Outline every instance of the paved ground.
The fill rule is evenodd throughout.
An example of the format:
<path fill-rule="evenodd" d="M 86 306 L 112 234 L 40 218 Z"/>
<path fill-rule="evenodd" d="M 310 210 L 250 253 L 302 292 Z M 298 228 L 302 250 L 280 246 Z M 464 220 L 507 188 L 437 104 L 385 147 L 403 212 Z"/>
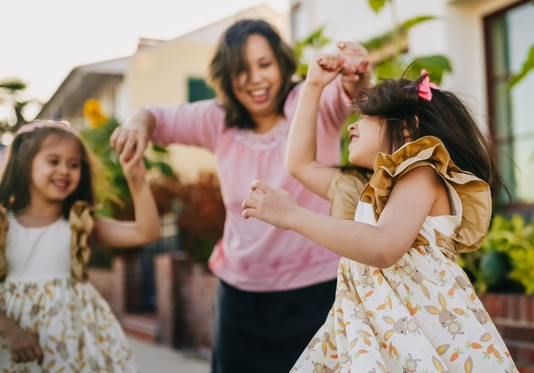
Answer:
<path fill-rule="evenodd" d="M 128 337 L 129 342 L 140 369 L 141 373 L 209 373 L 209 361 L 189 355 L 177 350 L 172 349 L 168 347 L 143 341 L 132 337 Z"/>

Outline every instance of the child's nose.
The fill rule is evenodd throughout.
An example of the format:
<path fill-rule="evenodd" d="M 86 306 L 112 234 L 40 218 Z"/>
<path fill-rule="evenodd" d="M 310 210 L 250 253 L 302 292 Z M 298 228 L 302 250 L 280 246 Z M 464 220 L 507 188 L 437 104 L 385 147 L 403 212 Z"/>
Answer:
<path fill-rule="evenodd" d="M 64 174 L 68 172 L 69 168 L 67 164 L 60 164 L 59 167 L 59 172 L 63 173 Z"/>
<path fill-rule="evenodd" d="M 357 127 L 357 122 L 353 122 L 355 123 L 352 123 L 348 126 L 348 130 L 351 131 L 356 129 Z"/>

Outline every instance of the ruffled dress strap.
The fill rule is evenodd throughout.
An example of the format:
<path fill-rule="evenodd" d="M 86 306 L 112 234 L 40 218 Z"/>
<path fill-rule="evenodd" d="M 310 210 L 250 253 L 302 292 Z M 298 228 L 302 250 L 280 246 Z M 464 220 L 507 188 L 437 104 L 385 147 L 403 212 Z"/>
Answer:
<path fill-rule="evenodd" d="M 7 213 L 4 207 L 0 204 L 0 282 L 4 280 L 7 274 L 6 248 L 6 242 L 7 232 L 9 224 L 7 217 Z"/>
<path fill-rule="evenodd" d="M 436 231 L 437 243 L 444 248 L 453 259 L 458 252 L 467 252 L 477 250 L 480 246 L 488 229 L 491 216 L 491 194 L 489 185 L 485 182 L 471 173 L 459 169 L 452 161 L 444 145 L 438 138 L 431 136 L 426 136 L 405 145 L 391 155 L 380 153 L 375 161 L 374 169 L 375 171 L 369 183 L 362 193 L 360 200 L 371 204 L 377 221 L 384 208 L 392 189 L 397 181 L 405 174 L 416 167 L 429 166 L 435 170 L 449 187 L 449 193 L 456 193 L 461 203 L 460 211 L 453 211 L 454 214 L 461 214 L 461 221 L 451 236 L 447 237 Z M 428 244 L 427 240 L 420 233 L 413 245 Z"/>
<path fill-rule="evenodd" d="M 332 179 L 327 195 L 330 202 L 330 216 L 350 220 L 354 220 L 356 208 L 360 197 L 360 193 L 362 192 L 369 180 L 369 176 L 358 170 L 340 170 L 337 171 Z"/>
<path fill-rule="evenodd" d="M 77 201 L 72 205 L 69 215 L 69 225 L 72 231 L 70 248 L 71 262 L 71 273 L 74 280 L 83 281 L 88 280 L 87 265 L 90 255 L 90 248 L 88 245 L 88 238 L 92 231 L 94 224 L 92 213 L 94 208 L 84 201 Z"/>

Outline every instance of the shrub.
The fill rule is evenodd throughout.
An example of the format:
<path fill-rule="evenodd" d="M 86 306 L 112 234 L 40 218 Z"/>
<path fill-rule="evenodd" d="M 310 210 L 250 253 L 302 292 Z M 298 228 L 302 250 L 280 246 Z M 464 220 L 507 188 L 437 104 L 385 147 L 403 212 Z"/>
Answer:
<path fill-rule="evenodd" d="M 519 215 L 515 215 L 508 219 L 501 215 L 496 215 L 493 219 L 491 226 L 485 239 L 479 251 L 459 255 L 459 262 L 471 279 L 478 292 L 509 292 L 534 294 L 534 219 L 528 223 Z"/>
<path fill-rule="evenodd" d="M 217 176 L 213 173 L 202 173 L 194 183 L 184 183 L 178 175 L 153 180 L 152 188 L 159 210 L 163 213 L 168 212 L 178 203 L 179 246 L 197 260 L 206 265 L 215 244 L 222 236 L 225 217 L 225 210 Z"/>

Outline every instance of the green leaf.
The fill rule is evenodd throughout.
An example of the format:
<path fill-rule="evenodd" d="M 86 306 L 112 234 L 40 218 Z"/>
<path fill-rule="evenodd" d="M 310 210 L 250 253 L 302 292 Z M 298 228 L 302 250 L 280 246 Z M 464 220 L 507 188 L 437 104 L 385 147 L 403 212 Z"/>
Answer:
<path fill-rule="evenodd" d="M 427 21 L 433 20 L 436 18 L 433 16 L 420 16 L 412 18 L 406 21 L 401 25 L 396 26 L 393 30 L 372 38 L 368 40 L 361 43 L 367 50 L 371 52 L 375 50 L 380 49 L 390 43 L 394 40 L 399 38 L 406 34 L 407 31 L 414 26 Z"/>
<path fill-rule="evenodd" d="M 388 0 L 369 0 L 369 5 L 373 10 L 375 13 L 379 13 L 379 12 L 385 5 Z"/>
<path fill-rule="evenodd" d="M 403 23 L 402 26 L 405 30 L 408 30 L 414 26 L 427 21 L 434 20 L 437 18 L 434 16 L 428 16 L 421 15 L 408 20 Z"/>
<path fill-rule="evenodd" d="M 168 154 L 168 150 L 166 148 L 159 146 L 155 144 L 152 144 L 152 150 L 157 153 L 161 153 Z"/>
<path fill-rule="evenodd" d="M 152 165 L 150 166 L 158 168 L 163 175 L 167 176 L 169 176 L 173 175 L 173 171 L 171 166 L 167 163 L 159 161 L 155 161 L 157 162 L 152 162 Z"/>
<path fill-rule="evenodd" d="M 6 81 L 0 82 L 0 88 L 8 90 L 12 92 L 25 90 L 27 86 L 23 81 L 17 80 L 8 80 L 10 81 Z"/>
<path fill-rule="evenodd" d="M 320 49 L 331 42 L 331 39 L 324 36 L 324 26 L 322 26 L 317 29 L 313 31 L 306 37 L 302 40 L 297 42 L 294 48 L 295 55 L 298 57 L 299 62 L 296 73 L 300 78 L 304 79 L 307 74 L 308 66 L 307 61 L 302 61 L 303 54 L 306 48 Z"/>
<path fill-rule="evenodd" d="M 409 67 L 407 71 L 405 76 L 410 79 L 414 79 L 420 75 L 422 69 L 426 69 L 429 75 L 431 81 L 436 84 L 440 84 L 442 80 L 443 76 L 445 72 L 452 72 L 452 67 L 450 62 L 448 58 L 442 55 L 432 55 L 428 56 L 417 57 Z"/>
<path fill-rule="evenodd" d="M 513 87 L 521 81 L 530 71 L 534 69 L 534 45 L 532 45 L 528 53 L 528 56 L 526 60 L 523 64 L 520 72 L 516 74 L 512 75 L 512 76 L 508 84 L 509 84 L 509 89 Z"/>

